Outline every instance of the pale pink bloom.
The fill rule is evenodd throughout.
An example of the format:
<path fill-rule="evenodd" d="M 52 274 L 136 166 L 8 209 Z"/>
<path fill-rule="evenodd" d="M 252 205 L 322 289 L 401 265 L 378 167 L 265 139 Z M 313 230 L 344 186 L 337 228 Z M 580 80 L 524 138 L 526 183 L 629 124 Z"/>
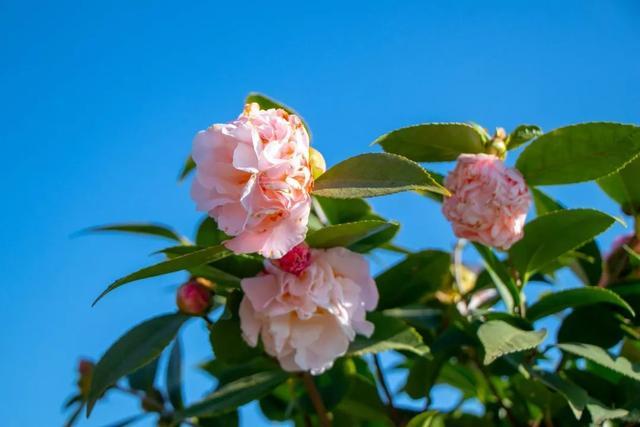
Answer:
<path fill-rule="evenodd" d="M 216 124 L 196 135 L 193 144 L 192 157 L 197 166 L 191 192 L 199 211 L 205 211 L 216 220 L 220 229 L 233 238 L 225 242 L 226 247 L 236 253 L 248 253 L 257 252 L 268 258 L 279 258 L 305 238 L 311 202 L 310 193 L 313 183 L 309 160 L 309 137 L 300 119 L 280 109 L 261 110 L 257 103 L 247 104 L 243 113 L 233 122 L 226 124 Z"/>
<path fill-rule="evenodd" d="M 320 374 L 331 367 L 335 359 L 345 354 L 357 333 L 367 336 L 373 334 L 374 325 L 365 319 L 366 312 L 374 309 L 378 301 L 378 292 L 365 257 L 343 248 L 332 248 L 327 250 L 311 249 L 311 264 L 299 275 L 288 273 L 269 261 L 265 261 L 265 273 L 253 278 L 243 279 L 241 285 L 245 295 L 241 303 L 239 312 L 243 337 L 250 346 L 256 346 L 260 336 L 267 354 L 277 358 L 282 368 L 287 371 L 308 371 L 314 374 Z"/>
<path fill-rule="evenodd" d="M 515 169 L 506 167 L 497 156 L 485 154 L 463 154 L 458 157 L 456 168 L 445 179 L 445 185 L 452 195 L 444 199 L 442 210 L 445 216 L 452 224 L 456 236 L 497 248 L 506 250 L 523 237 L 523 229 L 531 201 L 529 190 L 521 174 Z"/>

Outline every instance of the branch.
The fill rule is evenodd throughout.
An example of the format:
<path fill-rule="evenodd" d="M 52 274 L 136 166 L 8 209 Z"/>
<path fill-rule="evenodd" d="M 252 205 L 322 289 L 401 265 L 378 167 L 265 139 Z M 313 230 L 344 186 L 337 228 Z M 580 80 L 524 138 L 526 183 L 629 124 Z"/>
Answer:
<path fill-rule="evenodd" d="M 331 427 L 332 424 L 328 416 L 327 410 L 323 402 L 319 392 L 312 377 L 308 372 L 304 372 L 302 375 L 303 382 L 311 401 L 318 416 L 320 423 L 321 427 Z"/>
<path fill-rule="evenodd" d="M 391 415 L 391 417 L 395 425 L 400 425 L 396 408 L 394 407 L 393 398 L 385 380 L 384 373 L 380 361 L 378 354 L 374 354 L 373 357 L 375 367 L 378 379 L 382 389 L 386 397 Z"/>

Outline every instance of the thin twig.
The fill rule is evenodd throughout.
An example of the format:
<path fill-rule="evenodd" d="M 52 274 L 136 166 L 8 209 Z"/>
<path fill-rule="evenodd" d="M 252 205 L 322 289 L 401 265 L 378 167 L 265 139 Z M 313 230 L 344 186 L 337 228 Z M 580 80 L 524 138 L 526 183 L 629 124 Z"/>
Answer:
<path fill-rule="evenodd" d="M 494 395 L 502 409 L 504 409 L 511 425 L 515 427 L 520 425 L 517 419 L 511 411 L 509 407 L 505 404 L 498 391 L 487 372 L 479 362 L 475 360 L 473 361 L 484 377 L 491 391 Z"/>
<path fill-rule="evenodd" d="M 302 375 L 303 382 L 308 394 L 311 401 L 318 416 L 319 422 L 322 427 L 331 427 L 332 424 L 328 416 L 327 410 L 323 402 L 320 394 L 316 386 L 312 376 L 308 372 L 304 372 Z"/>
<path fill-rule="evenodd" d="M 375 367 L 378 379 L 382 389 L 386 397 L 391 415 L 391 417 L 395 425 L 400 425 L 399 423 L 398 414 L 393 402 L 393 398 L 391 393 L 386 382 L 383 370 L 381 364 L 380 359 L 378 354 L 374 354 L 373 357 Z"/>
<path fill-rule="evenodd" d="M 463 288 L 462 281 L 463 274 L 462 267 L 462 252 L 466 243 L 466 239 L 458 239 L 454 248 L 454 271 L 456 287 L 459 294 L 462 295 L 465 293 Z"/>
<path fill-rule="evenodd" d="M 133 396 L 140 399 L 150 407 L 156 408 L 158 412 L 165 415 L 165 409 L 164 405 L 148 395 L 147 393 L 142 392 L 116 384 L 114 388 L 122 392 Z"/>

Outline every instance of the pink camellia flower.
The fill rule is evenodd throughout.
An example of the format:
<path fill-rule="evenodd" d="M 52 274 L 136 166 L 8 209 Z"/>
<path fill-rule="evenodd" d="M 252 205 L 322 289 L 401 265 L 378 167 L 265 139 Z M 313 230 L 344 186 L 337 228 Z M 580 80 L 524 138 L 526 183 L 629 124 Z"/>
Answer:
<path fill-rule="evenodd" d="M 332 248 L 327 250 L 311 249 L 311 262 L 299 276 L 285 271 L 269 261 L 265 261 L 265 273 L 253 278 L 243 279 L 241 285 L 245 295 L 241 303 L 239 312 L 243 337 L 250 346 L 256 346 L 260 336 L 267 354 L 277 358 L 282 368 L 287 371 L 308 371 L 315 375 L 323 372 L 331 367 L 335 359 L 345 354 L 356 333 L 369 336 L 373 333 L 374 325 L 365 319 L 366 312 L 374 309 L 378 301 L 378 293 L 375 283 L 370 274 L 368 264 L 364 257 L 344 248 Z"/>
<path fill-rule="evenodd" d="M 220 229 L 233 238 L 225 242 L 226 247 L 236 253 L 248 253 L 257 252 L 268 258 L 279 258 L 305 239 L 311 203 L 310 192 L 313 184 L 312 167 L 309 160 L 309 137 L 301 121 L 297 116 L 280 109 L 261 110 L 257 103 L 246 104 L 244 112 L 233 122 L 226 124 L 215 124 L 206 130 L 198 133 L 194 139 L 192 157 L 197 166 L 191 194 L 197 205 L 198 210 L 205 211 L 216 220 Z"/>
<path fill-rule="evenodd" d="M 201 284 L 196 280 L 192 280 L 180 286 L 176 295 L 176 302 L 181 312 L 186 314 L 199 316 L 205 314 L 210 310 L 212 293 L 208 288 Z"/>
<path fill-rule="evenodd" d="M 274 260 L 274 263 L 281 269 L 289 273 L 299 276 L 311 263 L 311 252 L 309 247 L 305 243 L 301 243 L 292 249 L 281 258 L 278 260 Z"/>
<path fill-rule="evenodd" d="M 464 238 L 501 249 L 506 250 L 523 237 L 523 229 L 531 201 L 529 190 L 521 174 L 515 169 L 506 167 L 497 156 L 485 154 L 463 154 L 458 157 L 456 168 L 445 179 L 445 185 L 452 195 L 444 200 L 442 209 L 445 216 L 452 224 L 457 237 Z"/>

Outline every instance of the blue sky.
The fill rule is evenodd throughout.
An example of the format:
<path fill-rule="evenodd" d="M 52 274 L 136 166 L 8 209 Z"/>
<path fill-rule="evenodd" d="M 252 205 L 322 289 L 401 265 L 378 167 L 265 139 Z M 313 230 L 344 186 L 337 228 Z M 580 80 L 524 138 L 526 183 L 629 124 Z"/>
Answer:
<path fill-rule="evenodd" d="M 367 145 L 379 135 L 400 126 L 429 121 L 475 121 L 489 128 L 535 122 L 547 130 L 569 123 L 596 120 L 637 122 L 640 103 L 640 3 L 634 1 L 440 2 L 406 1 L 330 2 L 220 2 L 188 1 L 32 2 L 0 0 L 0 142 L 2 149 L 0 270 L 2 315 L 0 365 L 0 417 L 7 426 L 62 425 L 61 402 L 72 390 L 78 356 L 97 357 L 129 327 L 149 317 L 174 309 L 172 288 L 183 276 L 174 275 L 129 286 L 111 294 L 93 309 L 89 303 L 110 281 L 156 260 L 148 255 L 164 242 L 117 236 L 70 238 L 71 233 L 90 225 L 135 220 L 152 220 L 170 224 L 190 234 L 198 217 L 188 195 L 188 186 L 175 184 L 175 175 L 190 147 L 194 132 L 214 122 L 230 120 L 238 114 L 248 91 L 262 91 L 297 108 L 312 127 L 315 145 L 331 164 L 352 155 L 376 149 Z M 415 195 L 398 195 L 373 201 L 378 211 L 405 224 L 398 242 L 413 248 L 450 247 L 454 237 L 434 204 Z M 202 326 L 194 322 L 185 333 L 191 400 L 205 392 L 208 381 L 192 367 L 210 353 Z M 617 214 L 616 207 L 590 184 L 550 190 L 570 206 L 592 206 Z M 137 411 L 134 403 L 113 394 L 84 425 L 99 426 Z M 602 238 L 605 246 L 623 229 L 617 225 Z M 255 410 L 244 411 L 243 425 L 255 425 Z M 449 393 L 439 397 L 446 407 Z"/>

